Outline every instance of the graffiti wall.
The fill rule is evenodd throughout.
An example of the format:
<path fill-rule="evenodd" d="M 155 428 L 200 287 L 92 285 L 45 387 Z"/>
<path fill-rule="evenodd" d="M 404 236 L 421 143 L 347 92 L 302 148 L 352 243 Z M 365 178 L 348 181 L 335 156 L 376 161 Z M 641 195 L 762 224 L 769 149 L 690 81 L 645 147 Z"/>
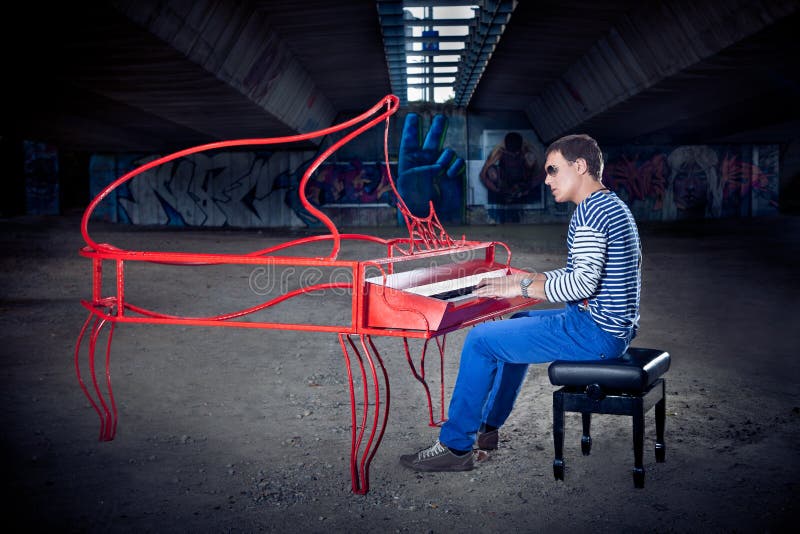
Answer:
<path fill-rule="evenodd" d="M 463 113 L 407 111 L 393 121 L 389 142 L 390 168 L 383 162 L 383 129 L 377 127 L 329 158 L 311 176 L 306 189 L 307 199 L 338 222 L 355 225 L 400 224 L 388 172 L 412 213 L 425 217 L 432 202 L 441 221 L 452 224 L 493 224 L 567 221 L 574 206 L 555 203 L 543 178 L 544 147 L 531 129 L 482 129 L 476 132 Z M 319 152 L 237 152 L 192 155 L 152 170 L 121 187 L 96 210 L 95 217 L 134 224 L 215 227 L 315 227 L 321 224 L 302 207 L 298 191 L 301 178 Z M 638 220 L 764 216 L 778 213 L 779 149 L 777 145 L 696 145 L 670 146 L 605 147 L 604 183 L 629 204 Z M 95 155 L 90 162 L 92 196 L 113 180 L 156 156 L 118 155 Z"/>
<path fill-rule="evenodd" d="M 316 226 L 320 224 L 301 204 L 298 189 L 302 176 L 319 152 L 261 152 L 197 154 L 168 163 L 134 178 L 118 189 L 96 209 L 95 217 L 110 221 L 136 224 L 214 227 L 271 227 Z M 389 171 L 411 211 L 425 217 L 432 201 L 440 219 L 445 222 L 461 223 L 463 219 L 465 180 L 465 163 L 452 146 L 463 145 L 463 115 L 457 114 L 455 120 L 446 115 L 409 112 L 399 119 L 402 125 L 399 134 L 390 140 L 390 169 L 384 163 L 383 130 L 377 127 L 341 149 L 312 173 L 306 188 L 306 198 L 336 220 L 344 220 L 352 224 L 372 224 L 387 217 L 370 215 L 369 210 L 392 210 L 392 219 L 399 221 L 394 214 L 397 200 L 391 189 Z M 114 180 L 157 156 L 123 155 L 94 155 L 90 164 L 91 193 L 93 197 Z M 343 210 L 350 210 L 358 216 L 342 217 Z M 334 142 L 330 137 L 320 150 Z"/>
<path fill-rule="evenodd" d="M 396 205 L 396 198 L 392 190 L 388 172 L 384 163 L 380 161 L 362 162 L 356 158 L 347 163 L 324 163 L 312 174 L 306 189 L 306 195 L 308 200 L 317 207 L 370 207 L 376 205 L 392 206 Z M 390 165 L 397 174 L 396 165 Z"/>
<path fill-rule="evenodd" d="M 300 205 L 297 189 L 302 172 L 313 158 L 314 152 L 275 152 L 223 152 L 211 154 L 195 154 L 152 169 L 134 178 L 119 188 L 96 209 L 95 217 L 108 220 L 135 224 L 210 227 L 266 227 L 314 225 L 315 221 Z M 94 155 L 90 163 L 91 192 L 93 197 L 113 180 L 156 156 L 145 157 L 126 155 Z"/>
<path fill-rule="evenodd" d="M 302 205 L 298 192 L 301 178 L 317 154 L 313 152 L 223 152 L 212 156 L 197 154 L 160 166 L 134 178 L 113 191 L 96 209 L 94 217 L 105 221 L 147 225 L 214 227 L 273 227 L 316 226 L 320 224 Z M 312 174 L 306 188 L 307 199 L 317 207 L 356 208 L 383 206 L 388 208 L 396 204 L 385 165 L 381 162 L 364 162 L 354 159 L 347 163 L 324 163 Z M 96 196 L 106 185 L 157 156 L 123 155 L 95 155 L 90 160 L 91 196 Z"/>
<path fill-rule="evenodd" d="M 428 215 L 432 204 L 441 222 L 461 223 L 463 218 L 466 165 L 464 160 L 448 141 L 448 131 L 451 121 L 447 115 L 435 114 L 427 125 L 419 114 L 413 112 L 406 115 L 400 141 L 398 157 L 397 189 L 411 213 L 417 216 L 424 217 Z"/>
<path fill-rule="evenodd" d="M 608 147 L 604 150 L 605 165 L 603 182 L 628 204 L 637 220 L 652 220 L 667 221 L 692 218 L 767 216 L 778 214 L 779 170 L 779 147 L 775 145 L 688 145 L 684 146 Z M 520 189 L 512 183 L 505 183 L 491 174 L 498 166 L 499 154 L 506 150 L 503 142 L 497 145 L 478 169 L 474 164 L 470 166 L 469 185 L 478 192 L 471 196 L 473 202 L 468 208 L 469 222 L 475 224 L 530 223 L 566 220 L 571 214 L 573 206 L 554 202 L 548 188 L 543 185 L 544 176 L 540 168 L 537 175 L 531 168 L 530 185 L 541 187 L 542 203 L 521 203 Z M 531 195 L 535 189 L 527 189 L 524 195 Z M 539 198 L 531 196 L 526 200 Z"/>
<path fill-rule="evenodd" d="M 24 165 L 23 169 L 25 180 L 26 213 L 34 215 L 57 215 L 60 211 L 60 204 L 58 151 L 55 146 L 40 142 L 26 141 L 23 143 L 24 157 Z"/>
<path fill-rule="evenodd" d="M 691 218 L 711 218 L 772 215 L 778 213 L 779 169 L 779 147 L 775 145 L 692 145 L 672 147 L 620 147 L 607 150 L 604 177 L 605 184 L 627 202 L 638 220 L 671 220 Z"/>

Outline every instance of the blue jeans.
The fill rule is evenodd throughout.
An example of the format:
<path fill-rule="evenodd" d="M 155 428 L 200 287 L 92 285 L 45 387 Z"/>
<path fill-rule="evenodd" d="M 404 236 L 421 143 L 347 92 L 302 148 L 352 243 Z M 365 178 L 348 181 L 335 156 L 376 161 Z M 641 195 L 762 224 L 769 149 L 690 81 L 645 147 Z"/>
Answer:
<path fill-rule="evenodd" d="M 584 311 L 576 304 L 568 304 L 562 309 L 532 311 L 517 313 L 511 319 L 484 323 L 476 326 L 468 333 L 461 355 L 459 371 L 449 407 L 447 420 L 441 428 L 439 440 L 445 445 L 457 450 L 471 450 L 481 423 L 499 427 L 505 422 L 511 411 L 527 372 L 529 364 L 550 362 L 556 360 L 594 360 L 620 357 L 627 348 L 630 340 L 620 339 L 602 330 L 593 320 L 588 311 Z"/>

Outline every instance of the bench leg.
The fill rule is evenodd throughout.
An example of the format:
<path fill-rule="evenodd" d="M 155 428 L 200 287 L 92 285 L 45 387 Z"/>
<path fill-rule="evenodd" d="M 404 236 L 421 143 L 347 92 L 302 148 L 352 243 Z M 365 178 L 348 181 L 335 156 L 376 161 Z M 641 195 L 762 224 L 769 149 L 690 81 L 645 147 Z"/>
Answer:
<path fill-rule="evenodd" d="M 591 451 L 592 440 L 590 435 L 591 417 L 591 412 L 582 412 L 582 418 L 583 434 L 581 440 L 581 449 L 584 456 L 588 456 Z"/>
<path fill-rule="evenodd" d="M 564 480 L 564 468 L 565 466 L 563 458 L 564 428 L 564 404 L 563 393 L 556 390 L 553 394 L 553 434 L 555 454 L 555 459 L 553 465 L 554 476 L 556 480 Z"/>
<path fill-rule="evenodd" d="M 655 407 L 656 433 L 657 434 L 655 448 L 655 454 L 656 462 L 663 463 L 665 460 L 665 450 L 666 450 L 664 438 L 665 425 L 666 403 L 666 399 L 665 382 L 662 385 L 663 389 L 661 400 L 656 403 Z"/>
<path fill-rule="evenodd" d="M 642 398 L 635 399 L 632 416 L 633 420 L 633 440 L 635 463 L 633 474 L 634 484 L 636 488 L 643 488 L 644 484 L 645 474 L 643 466 L 644 419 L 643 406 Z"/>

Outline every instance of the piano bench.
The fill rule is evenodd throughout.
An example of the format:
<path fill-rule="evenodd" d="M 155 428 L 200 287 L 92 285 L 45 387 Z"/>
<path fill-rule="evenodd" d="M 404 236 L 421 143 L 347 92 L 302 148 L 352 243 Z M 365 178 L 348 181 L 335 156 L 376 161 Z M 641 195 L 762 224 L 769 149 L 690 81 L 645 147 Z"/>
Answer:
<path fill-rule="evenodd" d="M 620 358 L 595 361 L 570 361 L 560 360 L 552 362 L 548 369 L 549 380 L 554 386 L 563 386 L 553 393 L 553 428 L 555 452 L 553 467 L 555 480 L 563 480 L 565 465 L 563 457 L 564 429 L 564 411 L 582 413 L 583 432 L 581 447 L 584 456 L 590 454 L 592 441 L 590 435 L 591 414 L 611 414 L 631 416 L 633 421 L 633 437 L 634 459 L 633 480 L 636 488 L 644 488 L 643 448 L 644 434 L 644 415 L 655 405 L 656 438 L 655 457 L 657 462 L 665 462 L 665 451 L 664 436 L 666 397 L 665 379 L 661 377 L 670 368 L 670 353 L 661 350 L 631 347 Z"/>

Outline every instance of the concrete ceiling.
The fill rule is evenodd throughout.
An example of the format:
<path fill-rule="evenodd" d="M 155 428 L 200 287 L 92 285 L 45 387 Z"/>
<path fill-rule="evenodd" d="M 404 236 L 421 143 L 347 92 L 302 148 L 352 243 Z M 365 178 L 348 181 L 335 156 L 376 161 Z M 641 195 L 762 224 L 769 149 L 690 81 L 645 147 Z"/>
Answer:
<path fill-rule="evenodd" d="M 326 126 L 346 115 L 366 109 L 392 91 L 375 1 L 269 0 L 232 1 L 120 0 L 105 2 L 21 6 L 2 19 L 6 72 L 2 85 L 3 111 L 0 136 L 51 141 L 67 151 L 171 151 L 214 140 L 289 135 Z M 473 112 L 518 111 L 526 114 L 544 142 L 569 132 L 587 131 L 605 143 L 788 142 L 800 132 L 800 46 L 794 34 L 800 26 L 800 1 L 586 1 L 521 1 L 517 5 L 468 106 Z"/>

